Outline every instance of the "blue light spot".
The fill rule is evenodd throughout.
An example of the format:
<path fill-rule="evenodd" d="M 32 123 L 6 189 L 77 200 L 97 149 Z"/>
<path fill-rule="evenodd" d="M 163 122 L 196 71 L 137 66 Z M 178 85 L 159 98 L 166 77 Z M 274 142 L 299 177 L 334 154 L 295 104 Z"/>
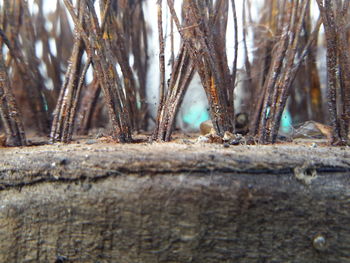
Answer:
<path fill-rule="evenodd" d="M 280 128 L 282 132 L 289 133 L 291 131 L 292 125 L 292 119 L 291 115 L 288 110 L 284 110 L 282 115 L 281 122 L 281 126 Z"/>
<path fill-rule="evenodd" d="M 201 123 L 209 119 L 209 115 L 207 111 L 204 109 L 202 105 L 194 105 L 190 107 L 187 112 L 184 116 L 182 120 L 192 128 L 198 129 Z"/>

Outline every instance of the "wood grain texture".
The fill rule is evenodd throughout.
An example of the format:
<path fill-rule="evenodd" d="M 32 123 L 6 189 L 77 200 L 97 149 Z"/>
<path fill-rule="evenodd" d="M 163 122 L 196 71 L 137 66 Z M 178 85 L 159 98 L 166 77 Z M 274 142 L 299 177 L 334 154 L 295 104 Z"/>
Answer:
<path fill-rule="evenodd" d="M 158 144 L 119 145 L 95 143 L 45 146 L 37 147 L 0 149 L 0 262 L 165 262 L 350 262 L 350 190 L 349 163 L 350 153 L 347 148 L 338 148 L 299 146 L 243 146 L 224 148 L 220 145 L 178 144 L 174 143 Z"/>

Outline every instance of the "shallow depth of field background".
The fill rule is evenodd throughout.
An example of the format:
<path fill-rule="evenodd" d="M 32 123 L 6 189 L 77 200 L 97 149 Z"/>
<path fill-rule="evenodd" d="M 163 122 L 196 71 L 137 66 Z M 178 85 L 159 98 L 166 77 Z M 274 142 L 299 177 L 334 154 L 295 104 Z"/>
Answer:
<path fill-rule="evenodd" d="M 147 103 L 153 119 L 156 117 L 157 105 L 159 97 L 159 62 L 158 58 L 159 52 L 159 47 L 157 27 L 157 9 L 156 4 L 157 0 L 145 0 L 143 4 L 148 31 L 149 52 L 149 64 L 147 76 Z M 184 130 L 197 130 L 201 122 L 210 118 L 207 110 L 208 106 L 206 96 L 200 82 L 198 75 L 196 74 L 188 90 L 178 116 L 177 121 L 177 126 Z M 251 16 L 253 23 L 248 25 L 247 31 L 248 33 L 247 41 L 250 59 L 252 57 L 253 47 L 252 43 L 253 39 L 253 28 L 261 28 L 261 30 L 270 30 L 259 24 L 259 19 L 264 11 L 263 0 L 251 0 Z M 166 51 L 165 58 L 167 67 L 166 72 L 168 78 L 171 70 L 168 62 L 170 57 L 170 14 L 165 1 L 163 1 L 163 18 L 164 32 L 166 40 Z M 321 32 L 319 42 L 321 44 L 317 54 L 318 57 L 317 61 L 323 93 L 326 81 L 325 60 L 325 50 L 322 43 L 323 30 L 321 26 Z M 236 2 L 239 35 L 238 69 L 243 68 L 243 58 L 244 54 L 242 44 L 242 0 Z M 234 50 L 233 20 L 231 6 L 230 4 L 230 11 L 227 32 L 227 53 L 229 62 L 233 60 Z M 242 92 L 242 87 L 241 83 L 244 79 L 243 70 L 238 72 L 235 94 L 235 98 L 236 112 L 245 111 L 245 105 L 242 105 L 239 99 Z M 55 10 L 56 4 L 56 0 L 43 0 L 45 15 L 49 16 Z M 42 61 L 40 68 L 42 75 L 46 77 L 45 84 L 48 89 L 52 88 L 52 81 L 48 78 L 44 63 Z M 39 11 L 35 0 L 29 0 L 30 11 L 34 14 Z M 316 21 L 319 14 L 316 3 L 312 1 L 313 19 Z M 175 26 L 175 55 L 178 50 L 180 39 Z M 40 58 L 43 47 L 39 41 L 36 45 L 37 56 Z M 175 1 L 177 11 L 180 17 L 182 0 Z M 92 72 L 91 65 L 87 77 L 87 82 L 92 81 Z M 50 41 L 51 49 L 54 54 L 55 51 L 55 41 Z M 154 127 L 154 122 L 150 120 L 149 125 L 150 130 Z M 53 26 L 47 21 L 45 27 L 49 28 Z M 292 121 L 288 116 L 287 124 L 292 125 Z M 73 29 L 73 24 L 69 15 L 68 16 Z M 98 3 L 95 5 L 98 11 Z M 134 57 L 130 57 L 131 62 Z M 62 0 L 62 7 L 64 5 Z"/>

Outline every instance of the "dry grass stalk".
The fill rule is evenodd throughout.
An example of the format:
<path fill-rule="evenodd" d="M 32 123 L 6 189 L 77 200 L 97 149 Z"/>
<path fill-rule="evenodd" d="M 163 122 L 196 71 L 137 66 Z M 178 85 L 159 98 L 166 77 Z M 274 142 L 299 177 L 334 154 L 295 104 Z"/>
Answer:
<path fill-rule="evenodd" d="M 349 144 L 348 139 L 350 115 L 350 58 L 348 32 L 346 28 L 348 24 L 349 14 L 349 1 L 338 1 L 334 2 L 329 0 L 317 0 L 321 15 L 325 32 L 327 44 L 327 60 L 328 82 L 328 102 L 331 124 L 333 131 L 331 143 L 334 145 L 340 145 Z"/>
<path fill-rule="evenodd" d="M 317 37 L 319 23 L 315 31 L 310 37 L 307 44 L 303 47 L 300 46 L 300 36 L 303 29 L 302 27 L 308 7 L 309 1 L 295 1 L 292 3 L 284 3 L 285 8 L 282 12 L 284 19 L 283 21 L 277 21 L 281 25 L 283 29 L 276 28 L 276 32 L 281 32 L 279 39 L 275 42 L 274 49 L 271 56 L 271 61 L 267 75 L 263 80 L 262 96 L 260 96 L 251 124 L 251 134 L 258 136 L 260 143 L 274 143 L 276 140 L 283 111 L 286 105 L 287 100 L 290 93 L 293 81 L 304 57 L 308 54 L 310 46 Z"/>
<path fill-rule="evenodd" d="M 223 135 L 225 131 L 234 131 L 234 116 L 233 97 L 233 93 L 234 85 L 232 77 L 229 71 L 226 53 L 226 41 L 225 35 L 227 23 L 228 7 L 228 1 L 216 1 L 215 6 L 212 2 L 194 1 L 184 1 L 185 18 L 187 27 L 182 27 L 174 8 L 174 1 L 168 0 L 168 5 L 173 19 L 184 43 L 185 47 L 196 66 L 196 69 L 201 79 L 202 84 L 206 92 L 210 108 L 211 117 L 216 131 L 219 135 Z M 224 19 L 217 19 L 220 17 Z"/>
<path fill-rule="evenodd" d="M 170 63 L 172 72 L 169 80 L 165 80 L 165 41 L 161 6 L 164 1 L 158 0 L 159 11 L 158 28 L 160 48 L 160 97 L 156 127 L 153 133 L 153 140 L 169 141 L 175 124 L 175 120 L 185 94 L 195 72 L 199 75 L 208 99 L 210 113 L 216 133 L 221 136 L 227 131 L 234 132 L 235 123 L 234 90 L 238 71 L 238 49 L 244 52 L 244 72 L 247 77 L 247 96 L 244 102 L 250 114 L 250 133 L 262 143 L 274 143 L 277 137 L 283 112 L 289 97 L 293 105 L 287 109 L 294 115 L 294 121 L 312 119 L 321 121 L 327 115 L 322 107 L 320 83 L 315 61 L 319 25 L 323 22 L 327 41 L 328 107 L 330 122 L 333 129 L 331 142 L 334 146 L 348 144 L 350 113 L 350 60 L 348 31 L 349 17 L 349 1 L 316 0 L 322 17 L 312 30 L 310 1 L 294 0 L 265 0 L 259 25 L 253 26 L 254 42 L 251 48 L 248 43 L 248 27 L 254 24 L 250 10 L 254 4 L 252 0 L 237 1 L 219 0 L 213 1 L 183 0 L 182 22 L 174 10 L 174 0 L 166 0 L 170 13 Z M 133 131 L 146 130 L 149 117 L 146 100 L 148 56 L 147 39 L 149 35 L 146 24 L 148 19 L 143 12 L 143 1 L 128 0 L 122 1 L 98 0 L 101 12 L 99 21 L 93 0 L 79 0 L 74 8 L 70 0 L 64 0 L 65 6 L 56 0 L 56 10 L 48 15 L 44 15 L 43 0 L 35 0 L 37 12 L 31 12 L 26 0 L 1 0 L 2 11 L 0 15 L 1 37 L 2 51 L 0 65 L 2 78 L 0 87 L 2 128 L 10 145 L 22 145 L 26 143 L 24 129 L 33 130 L 47 136 L 51 125 L 51 141 L 70 142 L 74 132 L 86 134 L 99 117 L 97 113 L 101 108 L 107 108 L 114 139 L 121 142 L 129 142 Z M 226 50 L 226 35 L 230 4 L 233 12 L 234 50 L 233 62 L 228 61 Z M 181 42 L 178 54 L 174 54 L 174 23 L 181 36 Z M 85 76 L 89 67 L 93 67 L 93 81 L 87 84 Z M 242 22 L 242 49 L 239 49 L 239 18 Z M 67 12 L 74 19 L 74 35 L 69 25 Z M 236 4 L 242 5 L 242 16 L 237 17 Z M 38 42 L 42 48 L 38 55 Z M 308 109 L 301 114 L 300 108 Z M 233 65 L 230 72 L 229 63 Z"/>
<path fill-rule="evenodd" d="M 164 40 L 162 30 L 162 12 L 161 1 L 159 1 L 158 6 L 159 10 L 158 15 L 159 38 L 160 48 L 160 57 L 159 55 L 161 76 L 160 83 L 160 99 L 156 127 L 153 133 L 153 139 L 160 141 L 169 141 L 174 127 L 177 114 L 187 89 L 193 77 L 194 71 L 194 66 L 189 53 L 185 45 L 184 41 L 182 41 L 179 51 L 173 64 L 171 77 L 168 82 L 168 87 L 165 86 L 165 69 L 164 46 Z M 183 28 L 188 28 L 190 31 L 190 25 L 186 24 L 186 19 L 183 23 Z M 185 6 L 183 4 L 183 12 Z"/>
<path fill-rule="evenodd" d="M 0 51 L 0 116 L 2 120 L 4 127 L 5 131 L 6 145 L 17 146 L 21 146 L 26 145 L 26 139 L 22 122 L 18 108 L 11 88 L 11 84 L 9 78 L 2 53 Z M 0 31 L 2 38 L 0 41 L 0 46 L 2 49 L 5 41 L 9 46 L 9 42 L 2 31 Z"/>

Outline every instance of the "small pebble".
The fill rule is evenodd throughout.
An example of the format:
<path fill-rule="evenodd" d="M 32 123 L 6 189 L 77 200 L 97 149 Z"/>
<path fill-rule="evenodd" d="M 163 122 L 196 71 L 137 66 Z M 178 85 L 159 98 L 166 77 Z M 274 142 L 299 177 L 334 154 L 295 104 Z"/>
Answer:
<path fill-rule="evenodd" d="M 318 145 L 315 143 L 313 143 L 309 146 L 312 148 L 317 148 Z"/>
<path fill-rule="evenodd" d="M 230 144 L 233 145 L 239 145 L 240 141 L 240 139 L 235 139 L 231 141 Z"/>
<path fill-rule="evenodd" d="M 200 125 L 200 132 L 203 136 L 204 135 L 211 133 L 212 129 L 213 129 L 213 125 L 211 120 L 209 120 L 202 122 Z"/>
<path fill-rule="evenodd" d="M 317 235 L 313 240 L 313 246 L 316 250 L 321 251 L 327 250 L 326 249 L 326 240 L 324 236 L 322 235 Z"/>
<path fill-rule="evenodd" d="M 235 135 L 230 132 L 226 131 L 224 134 L 223 139 L 225 141 L 229 141 L 235 138 Z"/>
<path fill-rule="evenodd" d="M 63 263 L 68 261 L 67 257 L 63 256 L 57 256 L 55 263 Z"/>
<path fill-rule="evenodd" d="M 224 143 L 223 146 L 225 148 L 229 148 L 231 146 L 227 143 Z"/>
<path fill-rule="evenodd" d="M 68 159 L 66 158 L 61 158 L 59 162 L 60 165 L 66 165 L 68 163 Z"/>
<path fill-rule="evenodd" d="M 89 145 L 97 143 L 97 140 L 92 139 L 88 139 L 90 140 L 87 140 L 85 144 Z"/>
<path fill-rule="evenodd" d="M 199 143 L 204 143 L 209 142 L 209 138 L 205 136 L 200 136 L 198 137 L 196 142 Z"/>
<path fill-rule="evenodd" d="M 191 141 L 187 139 L 184 139 L 181 141 L 185 144 L 191 144 Z"/>

